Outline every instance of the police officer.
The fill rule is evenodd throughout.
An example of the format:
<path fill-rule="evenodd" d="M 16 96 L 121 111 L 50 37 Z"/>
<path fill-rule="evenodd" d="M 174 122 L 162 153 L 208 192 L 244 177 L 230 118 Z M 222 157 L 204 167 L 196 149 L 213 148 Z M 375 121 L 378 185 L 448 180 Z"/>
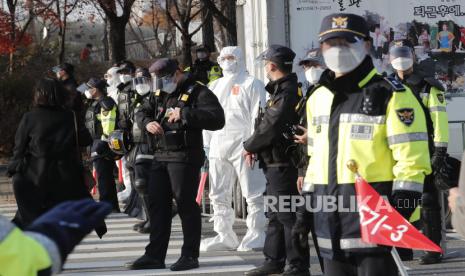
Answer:
<path fill-rule="evenodd" d="M 77 88 L 78 84 L 74 76 L 74 66 L 69 63 L 63 63 L 52 68 L 52 71 L 56 74 L 56 78 L 60 81 L 67 91 L 66 99 L 65 104 L 66 107 L 73 110 L 78 116 L 78 118 L 82 118 L 84 110 L 84 105 L 80 94 L 77 93 Z"/>
<path fill-rule="evenodd" d="M 355 175 L 345 166 L 349 160 L 354 159 L 358 164 L 360 173 L 379 194 L 389 197 L 394 207 L 405 217 L 409 217 L 415 208 L 415 201 L 421 197 L 425 176 L 431 172 L 429 159 L 428 138 L 424 111 L 411 90 L 395 80 L 384 79 L 378 74 L 368 53 L 369 45 L 369 34 L 366 21 L 358 15 L 340 13 L 328 15 L 323 19 L 319 36 L 324 61 L 328 68 L 320 79 L 318 88 L 314 90 L 307 103 L 308 139 L 308 152 L 310 159 L 303 190 L 313 191 L 312 202 L 313 207 L 324 205 L 324 200 L 329 198 L 338 206 L 349 206 L 356 196 L 354 185 Z M 397 269 L 390 253 L 390 248 L 365 243 L 361 239 L 359 214 L 355 211 L 323 210 L 314 211 L 314 225 L 320 251 L 324 261 L 325 275 L 397 275 Z"/>
<path fill-rule="evenodd" d="M 439 245 L 441 241 L 441 207 L 439 203 L 440 195 L 436 187 L 433 175 L 444 167 L 446 162 L 449 131 L 448 128 L 448 117 L 446 111 L 446 104 L 442 84 L 432 76 L 428 76 L 414 66 L 415 59 L 414 48 L 410 41 L 406 40 L 397 40 L 392 43 L 390 49 L 390 60 L 395 72 L 393 76 L 399 81 L 410 87 L 429 113 L 432 124 L 431 129 L 434 145 L 431 152 L 432 155 L 431 160 L 433 173 L 427 177 L 422 198 L 422 204 L 421 215 L 423 223 L 423 233 L 434 242 Z M 431 264 L 440 262 L 442 257 L 441 253 L 435 252 L 426 252 L 420 259 L 420 264 Z"/>
<path fill-rule="evenodd" d="M 118 64 L 119 68 L 117 72 L 120 82 L 117 86 L 117 98 L 118 114 L 117 123 L 119 128 L 126 132 L 130 132 L 133 125 L 134 108 L 134 104 L 136 92 L 133 86 L 133 80 L 136 68 L 131 61 L 124 60 Z M 135 174 L 128 169 L 128 160 L 129 156 L 125 155 L 121 161 L 122 168 L 120 168 L 122 172 L 125 189 L 117 195 L 121 201 L 126 201 L 130 195 Z"/>
<path fill-rule="evenodd" d="M 177 61 L 171 59 L 163 58 L 154 63 L 150 68 L 154 81 L 154 87 L 155 93 L 151 93 L 149 100 L 144 104 L 136 116 L 140 128 L 145 129 L 153 135 L 155 151 L 148 184 L 150 217 L 151 223 L 150 243 L 146 247 L 145 254 L 134 262 L 126 265 L 132 269 L 158 269 L 165 268 L 165 261 L 171 229 L 171 219 L 172 197 L 176 201 L 182 224 L 184 240 L 180 259 L 169 268 L 174 271 L 188 270 L 199 266 L 198 262 L 201 231 L 201 222 L 200 209 L 196 202 L 196 198 L 199 181 L 200 169 L 206 157 L 203 150 L 202 129 L 217 130 L 225 125 L 224 112 L 215 95 L 206 87 L 200 84 L 179 69 Z"/>
<path fill-rule="evenodd" d="M 85 119 L 85 124 L 94 140 L 91 149 L 91 158 L 96 171 L 100 200 L 109 202 L 112 206 L 114 212 L 120 212 L 117 197 L 115 179 L 113 173 L 115 156 L 111 151 L 108 144 L 108 135 L 116 129 L 117 110 L 117 106 L 113 99 L 106 95 L 106 89 L 107 85 L 105 81 L 97 78 L 91 78 L 88 82 L 81 84 L 77 89 L 85 94 L 86 98 L 93 101 L 89 108 L 87 109 Z"/>
<path fill-rule="evenodd" d="M 210 55 L 211 51 L 209 47 L 205 45 L 203 45 L 196 49 L 196 59 L 191 67 L 185 69 L 186 72 L 190 72 L 195 80 L 200 82 L 206 85 L 221 77 L 222 77 L 222 71 L 220 66 L 215 62 L 210 60 Z"/>
<path fill-rule="evenodd" d="M 145 219 L 143 222 L 135 225 L 134 229 L 142 233 L 150 233 L 150 221 L 148 208 L 149 204 L 148 200 L 147 185 L 149 178 L 150 168 L 153 158 L 153 150 L 149 143 L 149 139 L 148 134 L 145 129 L 141 129 L 135 121 L 135 115 L 141 108 L 144 102 L 147 101 L 152 90 L 152 78 L 147 68 L 137 68 L 133 82 L 133 87 L 136 92 L 131 107 L 131 118 L 132 124 L 131 131 L 131 135 L 134 145 L 134 147 L 129 155 L 129 159 L 128 162 L 134 171 L 134 188 L 141 200 Z"/>
<path fill-rule="evenodd" d="M 295 111 L 295 107 L 299 101 L 299 90 L 296 73 L 291 73 L 295 53 L 289 48 L 278 45 L 272 45 L 256 59 L 264 61 L 266 74 L 270 81 L 265 88 L 270 95 L 264 113 L 253 134 L 244 144 L 244 154 L 250 165 L 257 154 L 267 180 L 266 195 L 278 198 L 282 196 L 297 196 L 298 192 L 295 184 L 297 179 L 297 169 L 292 163 L 287 151 L 293 143 L 292 136 L 288 139 L 284 137 L 283 133 L 298 122 L 298 117 Z M 287 260 L 289 265 L 283 275 L 308 275 L 308 254 L 301 254 L 293 245 L 291 239 L 291 232 L 295 219 L 295 214 L 289 211 L 283 211 L 270 209 L 267 214 L 269 221 L 263 252 L 265 256 L 265 261 L 262 266 L 246 272 L 245 275 L 264 275 L 282 273 Z M 277 208 L 279 206 L 271 206 Z"/>
<path fill-rule="evenodd" d="M 300 61 L 299 64 L 303 69 L 308 84 L 306 92 L 296 107 L 296 111 L 299 117 L 299 123 L 294 138 L 296 143 L 299 143 L 298 148 L 295 154 L 298 161 L 297 166 L 298 170 L 297 189 L 302 195 L 310 200 L 311 196 L 312 196 L 310 192 L 302 192 L 302 189 L 309 159 L 307 151 L 307 144 L 305 132 L 307 125 L 306 106 L 308 99 L 317 85 L 322 74 L 325 69 L 323 58 L 320 49 L 316 48 L 309 50 L 305 58 Z M 293 227 L 292 232 L 294 246 L 303 251 L 309 252 L 308 235 L 310 231 L 312 234 L 313 241 L 322 269 L 323 267 L 323 263 L 319 252 L 318 243 L 315 236 L 313 221 L 313 214 L 307 210 L 305 205 L 298 208 L 296 212 L 296 222 Z"/>

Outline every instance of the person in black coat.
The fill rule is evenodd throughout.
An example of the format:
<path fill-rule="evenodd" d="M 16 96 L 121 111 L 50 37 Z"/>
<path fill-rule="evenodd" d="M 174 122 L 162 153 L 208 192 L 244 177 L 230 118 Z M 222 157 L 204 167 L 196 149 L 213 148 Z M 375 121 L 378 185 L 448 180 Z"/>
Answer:
<path fill-rule="evenodd" d="M 77 91 L 78 83 L 74 76 L 74 66 L 69 63 L 63 63 L 52 68 L 52 70 L 56 75 L 57 78 L 67 92 L 65 95 L 64 103 L 65 107 L 66 107 L 74 111 L 78 116 L 79 121 L 84 119 L 84 103 L 81 94 Z"/>
<path fill-rule="evenodd" d="M 84 183 L 76 138 L 80 147 L 88 146 L 92 141 L 91 136 L 83 124 L 79 123 L 75 126 L 74 113 L 64 107 L 65 91 L 61 84 L 56 80 L 46 78 L 39 81 L 34 91 L 34 106 L 32 110 L 24 114 L 16 132 L 14 153 L 8 167 L 8 174 L 13 177 L 13 190 L 19 208 L 13 221 L 22 228 L 26 227 L 34 220 L 59 203 L 68 200 L 74 200 L 91 197 Z M 78 134 L 78 140 L 76 136 L 76 127 Z"/>

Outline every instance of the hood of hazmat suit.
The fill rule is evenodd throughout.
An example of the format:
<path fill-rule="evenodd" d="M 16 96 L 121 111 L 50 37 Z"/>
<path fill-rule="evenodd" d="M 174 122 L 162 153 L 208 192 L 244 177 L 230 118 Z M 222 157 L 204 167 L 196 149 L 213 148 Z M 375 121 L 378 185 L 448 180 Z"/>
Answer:
<path fill-rule="evenodd" d="M 105 75 L 105 81 L 106 79 L 108 85 L 107 89 L 107 93 L 116 103 L 118 96 L 117 98 L 118 91 L 117 87 L 120 82 L 119 78 L 119 74 L 117 72 L 119 69 L 119 67 L 112 67 L 107 70 L 107 71 Z"/>
<path fill-rule="evenodd" d="M 247 165 L 243 156 L 243 142 L 252 135 L 254 128 L 254 123 L 259 111 L 260 106 L 265 107 L 266 93 L 262 82 L 248 74 L 244 61 L 244 57 L 241 48 L 232 46 L 223 48 L 220 53 L 218 61 L 223 70 L 224 77 L 212 82 L 209 87 L 217 97 L 225 112 L 226 123 L 224 128 L 218 131 L 204 131 L 204 144 L 209 157 L 210 191 L 209 195 L 214 212 L 214 230 L 218 236 L 202 240 L 200 251 L 228 250 L 235 249 L 242 251 L 247 251 L 263 247 L 265 236 L 265 222 L 263 196 L 266 182 L 262 170 L 258 168 L 258 164 L 251 168 Z M 248 231 L 240 244 L 232 228 L 235 217 L 234 211 L 231 207 L 231 192 L 235 185 L 240 185 L 241 191 L 247 202 L 247 223 Z"/>

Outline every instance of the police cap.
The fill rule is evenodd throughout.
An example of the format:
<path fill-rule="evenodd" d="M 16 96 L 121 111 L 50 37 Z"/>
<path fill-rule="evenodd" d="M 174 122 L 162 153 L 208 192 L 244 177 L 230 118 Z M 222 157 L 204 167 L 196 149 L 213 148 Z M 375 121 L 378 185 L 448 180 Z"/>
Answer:
<path fill-rule="evenodd" d="M 121 62 L 120 61 L 118 68 L 119 66 L 117 73 L 121 74 L 124 73 L 128 74 L 132 74 L 134 73 L 136 69 L 134 64 L 130 61 L 126 60 Z"/>
<path fill-rule="evenodd" d="M 143 67 L 138 67 L 135 72 L 136 76 L 143 77 L 151 78 L 149 77 L 151 77 L 150 73 L 148 69 Z"/>
<path fill-rule="evenodd" d="M 178 69 L 178 62 L 174 59 L 165 58 L 161 58 L 155 62 L 150 66 L 149 71 L 150 73 L 154 73 L 156 77 L 161 78 L 168 75 L 173 75 Z"/>
<path fill-rule="evenodd" d="M 322 64 L 323 62 L 322 56 L 321 52 L 319 48 L 314 48 L 309 50 L 304 58 L 300 60 L 299 65 L 300 66 L 301 66 L 307 63 L 315 63 Z"/>
<path fill-rule="evenodd" d="M 196 50 L 196 52 L 204 52 L 211 53 L 211 51 L 210 47 L 209 47 L 206 45 L 200 45 Z"/>
<path fill-rule="evenodd" d="M 290 48 L 284 46 L 278 45 L 272 45 L 255 59 L 258 61 L 270 61 L 275 62 L 275 63 L 284 65 L 291 66 L 296 55 Z"/>
<path fill-rule="evenodd" d="M 414 49 L 414 45 L 413 44 L 410 40 L 406 39 L 399 39 L 391 42 L 389 46 L 391 47 L 389 48 L 398 47 L 407 47 L 412 49 L 412 50 Z"/>
<path fill-rule="evenodd" d="M 337 13 L 326 16 L 322 21 L 319 36 L 319 41 L 323 42 L 328 39 L 333 38 L 344 38 L 351 43 L 356 42 L 357 38 L 365 40 L 369 38 L 369 32 L 366 20 L 362 17 L 358 15 L 346 13 Z"/>
<path fill-rule="evenodd" d="M 100 89 L 98 90 L 105 92 L 106 87 L 108 87 L 108 85 L 106 81 L 98 78 L 90 78 L 87 84 L 89 87 Z"/>

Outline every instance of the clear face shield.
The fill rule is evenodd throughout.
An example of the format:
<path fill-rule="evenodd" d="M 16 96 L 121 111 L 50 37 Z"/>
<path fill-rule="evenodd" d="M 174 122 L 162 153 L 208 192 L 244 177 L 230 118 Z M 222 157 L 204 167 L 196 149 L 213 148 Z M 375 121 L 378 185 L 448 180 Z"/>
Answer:
<path fill-rule="evenodd" d="M 86 83 L 84 83 L 77 87 L 77 91 L 83 94 L 84 94 L 87 99 L 92 99 L 92 97 L 93 93 L 92 93 L 95 88 L 91 86 Z"/>
<path fill-rule="evenodd" d="M 171 93 L 175 90 L 177 85 L 175 77 L 175 74 L 169 75 L 162 77 L 158 77 L 154 74 L 152 72 L 152 76 L 153 90 L 155 91 L 159 90 L 163 91 L 167 93 Z"/>
<path fill-rule="evenodd" d="M 152 83 L 151 79 L 143 76 L 139 77 L 137 77 L 133 79 L 133 86 L 137 93 L 142 96 L 145 95 L 151 91 L 152 91 L 152 87 L 153 83 Z"/>
<path fill-rule="evenodd" d="M 413 66 L 414 60 L 413 52 L 412 49 L 406 46 L 401 46 L 397 47 L 392 47 L 389 52 L 390 58 L 390 62 L 393 68 L 398 71 L 405 71 L 409 69 Z"/>

